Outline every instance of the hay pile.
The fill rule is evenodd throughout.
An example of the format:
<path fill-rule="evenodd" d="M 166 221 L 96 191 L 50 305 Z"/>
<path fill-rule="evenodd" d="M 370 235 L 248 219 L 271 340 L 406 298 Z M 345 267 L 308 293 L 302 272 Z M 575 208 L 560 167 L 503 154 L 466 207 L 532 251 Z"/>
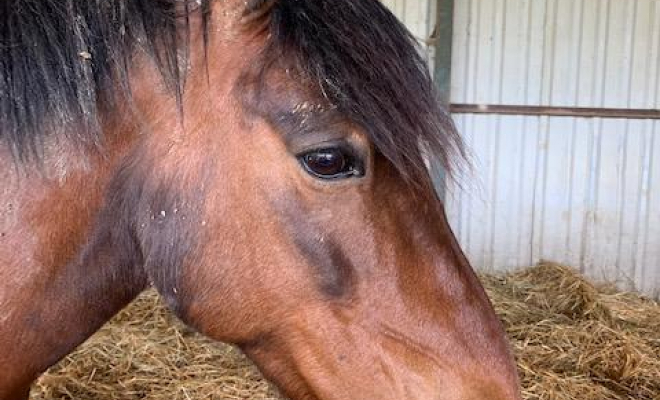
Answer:
<path fill-rule="evenodd" d="M 611 287 L 596 287 L 567 267 L 546 263 L 530 269 L 505 276 L 483 276 L 482 279 L 507 330 L 517 358 L 522 382 L 524 398 L 530 400 L 660 400 L 660 304 L 635 294 L 618 292 Z"/>
<path fill-rule="evenodd" d="M 632 293 L 619 293 L 609 288 L 596 288 L 566 267 L 548 263 L 520 272 L 504 276 L 484 276 L 483 280 L 509 333 L 519 363 L 525 399 L 562 400 L 660 400 L 660 305 Z M 154 293 L 147 293 L 105 327 L 75 353 L 65 359 L 37 382 L 33 389 L 33 400 L 75 399 L 79 400 L 134 399 L 160 400 L 233 399 L 248 400 L 282 399 L 273 387 L 261 379 L 258 372 L 235 348 L 214 343 L 198 336 L 181 325 L 165 310 Z"/>

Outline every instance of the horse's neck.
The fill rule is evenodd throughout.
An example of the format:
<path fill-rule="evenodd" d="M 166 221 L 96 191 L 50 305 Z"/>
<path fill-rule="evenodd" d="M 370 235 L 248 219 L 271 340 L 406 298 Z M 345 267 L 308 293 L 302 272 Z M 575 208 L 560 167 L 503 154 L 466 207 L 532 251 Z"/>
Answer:
<path fill-rule="evenodd" d="M 102 155 L 92 152 L 83 157 L 64 147 L 48 149 L 42 166 L 17 165 L 6 153 L 0 156 L 0 280 L 0 365 L 7 366 L 0 375 L 0 399 L 12 398 L 17 393 L 24 393 L 26 385 L 40 373 L 76 347 L 144 289 L 146 281 L 141 269 L 141 256 L 129 230 L 108 206 L 108 188 L 131 145 L 130 140 L 108 144 Z"/>

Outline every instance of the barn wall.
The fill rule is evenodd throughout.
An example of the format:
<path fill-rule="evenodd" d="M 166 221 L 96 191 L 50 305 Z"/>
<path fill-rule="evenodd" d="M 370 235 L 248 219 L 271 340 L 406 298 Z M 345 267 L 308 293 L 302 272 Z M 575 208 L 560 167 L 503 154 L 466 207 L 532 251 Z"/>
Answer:
<path fill-rule="evenodd" d="M 541 259 L 551 259 L 577 266 L 594 278 L 617 279 L 625 286 L 657 295 L 660 290 L 660 120 L 595 119 L 537 116 L 456 115 L 457 125 L 473 150 L 476 167 L 476 184 L 469 185 L 467 191 L 453 190 L 448 199 L 448 210 L 454 227 L 464 248 L 475 265 L 484 268 L 513 268 L 532 264 Z M 452 70 L 452 103 L 568 106 L 660 109 L 660 0 L 456 0 L 454 19 L 454 50 Z"/>
<path fill-rule="evenodd" d="M 436 8 L 437 0 L 381 0 L 398 17 L 399 17 L 418 40 L 430 64 L 433 65 L 434 59 L 434 47 L 431 38 L 430 40 L 435 24 Z"/>

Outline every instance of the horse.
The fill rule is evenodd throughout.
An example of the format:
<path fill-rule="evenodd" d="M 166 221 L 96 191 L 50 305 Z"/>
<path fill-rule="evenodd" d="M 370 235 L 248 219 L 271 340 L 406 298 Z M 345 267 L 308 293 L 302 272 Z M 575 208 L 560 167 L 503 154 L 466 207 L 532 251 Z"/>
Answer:
<path fill-rule="evenodd" d="M 427 68 L 409 31 L 377 0 L 0 0 L 0 400 L 25 400 L 33 380 L 80 344 L 146 288 L 155 287 L 169 307 L 184 323 L 213 339 L 238 345 L 291 400 L 306 400 L 520 400 L 519 380 L 504 331 L 481 285 L 453 235 L 429 173 L 428 161 L 432 156 L 454 177 L 465 167 L 466 152 L 446 110 L 440 104 Z"/>

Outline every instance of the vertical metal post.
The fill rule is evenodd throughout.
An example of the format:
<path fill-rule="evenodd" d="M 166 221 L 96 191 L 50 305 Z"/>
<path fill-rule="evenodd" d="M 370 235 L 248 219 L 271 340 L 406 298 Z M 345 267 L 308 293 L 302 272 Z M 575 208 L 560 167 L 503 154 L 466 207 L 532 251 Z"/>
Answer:
<path fill-rule="evenodd" d="M 453 24 L 454 0 L 435 0 L 437 3 L 436 14 L 436 23 L 434 31 L 434 43 L 436 56 L 434 70 L 434 77 L 437 88 L 442 104 L 449 109 L 451 98 L 451 74 L 452 58 Z M 436 190 L 440 198 L 445 200 L 446 192 L 445 172 L 436 162 L 432 169 L 432 175 Z"/>
<path fill-rule="evenodd" d="M 451 85 L 452 48 L 453 38 L 453 22 L 454 0 L 436 0 L 437 4 L 437 10 L 435 34 L 435 44 L 436 58 L 434 75 L 436 84 L 438 88 L 443 104 L 448 107 L 450 103 Z"/>

